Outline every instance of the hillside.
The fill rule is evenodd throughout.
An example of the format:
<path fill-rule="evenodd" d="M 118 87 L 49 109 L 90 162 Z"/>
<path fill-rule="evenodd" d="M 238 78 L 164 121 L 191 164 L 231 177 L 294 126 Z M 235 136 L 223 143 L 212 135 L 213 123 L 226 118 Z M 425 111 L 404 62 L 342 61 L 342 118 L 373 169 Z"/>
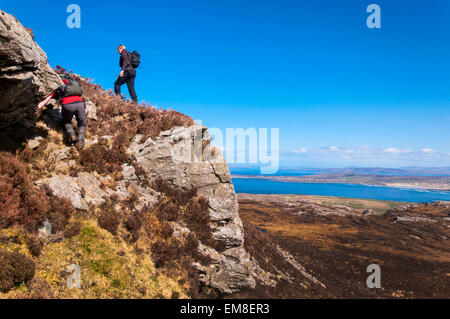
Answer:
<path fill-rule="evenodd" d="M 123 101 L 89 80 L 60 68 L 53 70 L 48 65 L 45 54 L 33 39 L 33 34 L 12 16 L 0 10 L 0 83 L 2 89 L 0 95 L 1 152 L 0 158 L 0 298 L 50 297 L 55 298 L 165 298 L 215 296 L 232 293 L 256 285 L 248 267 L 249 257 L 243 246 L 243 228 L 238 213 L 238 204 L 227 165 L 220 151 L 210 145 L 211 138 L 206 129 L 195 124 L 191 118 L 172 110 L 161 110 L 145 104 L 137 105 Z M 82 84 L 89 118 L 86 148 L 80 152 L 66 145 L 57 105 L 51 105 L 36 115 L 33 111 L 37 103 L 61 84 L 57 73 L 70 74 Z M 67 280 L 74 272 L 66 269 L 75 265 L 81 269 L 81 289 L 68 289 Z"/>
<path fill-rule="evenodd" d="M 231 298 L 450 298 L 450 251 L 448 243 L 450 235 L 450 202 L 438 202 L 430 204 L 409 204 L 396 207 L 381 209 L 381 202 L 367 201 L 363 205 L 372 205 L 373 209 L 351 207 L 332 203 L 332 198 L 308 198 L 292 195 L 257 195 L 239 194 L 240 213 L 246 232 L 246 246 L 250 254 L 255 257 L 265 270 L 274 273 L 274 265 L 292 275 L 274 287 L 258 283 L 256 289 L 236 293 Z M 381 271 L 381 289 L 369 289 L 366 285 L 366 281 L 370 274 L 365 271 L 370 264 L 379 264 Z M 291 254 L 291 265 L 283 261 L 280 254 Z M 313 277 L 324 286 L 314 284 Z M 303 270 L 304 274 L 298 273 L 295 268 Z M 267 249 L 272 242 L 273 250 Z"/>

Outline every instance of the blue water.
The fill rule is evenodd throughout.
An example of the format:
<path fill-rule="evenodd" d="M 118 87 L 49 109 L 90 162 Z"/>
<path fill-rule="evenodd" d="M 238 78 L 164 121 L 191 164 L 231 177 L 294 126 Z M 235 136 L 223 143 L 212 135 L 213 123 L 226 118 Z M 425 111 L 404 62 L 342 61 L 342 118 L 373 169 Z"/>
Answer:
<path fill-rule="evenodd" d="M 316 183 L 300 183 L 282 182 L 258 179 L 252 179 L 232 178 L 236 193 L 263 194 L 291 194 L 312 195 L 329 196 L 371 199 L 399 201 L 414 202 L 431 202 L 437 200 L 445 200 L 450 201 L 450 192 L 432 191 L 409 189 L 404 189 L 380 186 L 372 186 L 348 184 Z"/>
<path fill-rule="evenodd" d="M 327 170 L 307 169 L 302 169 L 280 168 L 275 174 L 271 174 L 271 176 L 302 176 L 313 175 L 321 173 L 328 173 L 332 172 Z M 236 175 L 261 175 L 261 168 L 241 167 L 230 167 L 230 173 Z"/>

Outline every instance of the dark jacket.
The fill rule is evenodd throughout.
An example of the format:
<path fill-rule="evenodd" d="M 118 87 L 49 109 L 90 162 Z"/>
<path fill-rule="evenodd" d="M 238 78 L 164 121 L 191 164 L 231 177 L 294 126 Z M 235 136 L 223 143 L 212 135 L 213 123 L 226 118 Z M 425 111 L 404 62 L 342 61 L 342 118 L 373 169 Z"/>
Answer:
<path fill-rule="evenodd" d="M 121 54 L 119 63 L 122 71 L 133 69 L 132 65 L 131 64 L 131 53 L 124 49 Z"/>

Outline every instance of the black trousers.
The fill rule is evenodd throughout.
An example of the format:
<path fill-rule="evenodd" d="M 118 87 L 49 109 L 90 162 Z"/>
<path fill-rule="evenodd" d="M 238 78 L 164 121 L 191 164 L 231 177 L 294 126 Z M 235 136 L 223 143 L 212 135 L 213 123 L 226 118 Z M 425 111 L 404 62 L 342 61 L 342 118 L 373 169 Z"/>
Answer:
<path fill-rule="evenodd" d="M 134 86 L 136 75 L 136 70 L 132 69 L 128 69 L 124 71 L 124 76 L 122 77 L 119 76 L 114 85 L 115 94 L 120 96 L 121 92 L 121 86 L 125 84 L 127 84 L 128 89 L 131 97 L 133 101 L 137 102 L 137 96 L 135 90 L 135 84 Z"/>

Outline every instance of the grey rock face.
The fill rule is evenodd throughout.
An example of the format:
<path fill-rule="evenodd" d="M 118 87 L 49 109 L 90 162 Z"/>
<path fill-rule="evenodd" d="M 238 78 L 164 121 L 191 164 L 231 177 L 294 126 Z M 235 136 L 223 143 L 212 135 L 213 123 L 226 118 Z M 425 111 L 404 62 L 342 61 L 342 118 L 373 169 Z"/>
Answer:
<path fill-rule="evenodd" d="M 15 17 L 0 10 L 0 128 L 7 127 L 28 117 L 32 117 L 33 111 L 36 104 L 53 90 L 63 84 L 58 76 L 48 64 L 46 55 L 33 39 L 32 33 L 19 22 Z"/>
<path fill-rule="evenodd" d="M 44 139 L 40 136 L 38 136 L 34 138 L 29 140 L 27 144 L 27 147 L 33 150 L 39 147 L 40 146 L 40 142 Z"/>
<path fill-rule="evenodd" d="M 216 288 L 224 293 L 232 293 L 245 288 L 254 287 L 255 283 L 250 270 L 250 259 L 244 248 L 244 235 L 242 223 L 239 216 L 237 199 L 226 162 L 221 151 L 210 145 L 211 137 L 207 131 L 197 124 L 188 128 L 180 127 L 161 133 L 159 137 L 140 143 L 141 136 L 137 136 L 131 145 L 129 151 L 152 179 L 160 178 L 170 182 L 174 185 L 185 189 L 198 188 L 200 194 L 204 196 L 209 200 L 211 217 L 214 237 L 226 245 L 226 250 L 220 253 L 209 247 L 205 251 L 215 261 L 211 270 L 204 272 L 203 281 L 208 285 Z"/>
<path fill-rule="evenodd" d="M 158 194 L 151 189 L 142 187 L 136 184 L 131 180 L 125 180 L 118 185 L 116 189 L 112 189 L 108 188 L 104 189 L 101 188 L 101 177 L 95 174 L 84 172 L 80 172 L 77 177 L 73 177 L 64 175 L 56 175 L 49 178 L 43 179 L 36 182 L 38 186 L 48 185 L 54 195 L 68 199 L 76 209 L 83 210 L 88 210 L 89 205 L 99 206 L 105 202 L 105 198 L 109 197 L 113 195 L 118 195 L 120 199 L 125 200 L 130 194 L 125 184 L 129 183 L 132 188 L 134 188 L 136 193 L 139 194 L 137 206 L 134 208 L 139 209 L 146 205 L 151 206 L 156 203 Z"/>
<path fill-rule="evenodd" d="M 86 104 L 86 112 L 87 118 L 91 120 L 96 121 L 98 120 L 97 115 L 97 107 L 93 102 L 89 101 L 87 101 Z"/>
<path fill-rule="evenodd" d="M 37 181 L 35 185 L 41 186 L 47 184 L 52 191 L 54 195 L 64 198 L 68 199 L 76 209 L 87 210 L 88 206 L 83 198 L 82 194 L 82 190 L 76 181 L 76 178 L 68 176 L 62 175 L 58 175 L 50 178 Z"/>
<path fill-rule="evenodd" d="M 207 286 L 215 288 L 225 294 L 230 294 L 241 290 L 244 288 L 254 288 L 255 284 L 253 277 L 249 277 L 251 262 L 248 254 L 243 247 L 237 247 L 229 249 L 221 254 L 209 247 L 204 245 L 200 245 L 199 249 L 203 255 L 210 257 L 213 261 L 212 264 L 208 266 L 204 266 L 197 263 L 195 266 L 199 269 L 202 275 L 201 278 Z"/>
<path fill-rule="evenodd" d="M 204 256 L 209 257 L 212 261 L 211 265 L 205 266 L 195 262 L 194 266 L 199 270 L 200 278 L 204 285 L 214 288 L 225 294 L 231 294 L 246 288 L 254 288 L 255 282 L 253 277 L 254 264 L 245 249 L 241 246 L 231 248 L 221 253 L 210 247 L 199 243 L 199 252 Z M 188 228 L 180 226 L 179 224 L 172 222 L 171 226 L 174 231 L 174 236 L 181 238 L 191 231 Z M 251 271 L 252 276 L 248 276 Z"/>

